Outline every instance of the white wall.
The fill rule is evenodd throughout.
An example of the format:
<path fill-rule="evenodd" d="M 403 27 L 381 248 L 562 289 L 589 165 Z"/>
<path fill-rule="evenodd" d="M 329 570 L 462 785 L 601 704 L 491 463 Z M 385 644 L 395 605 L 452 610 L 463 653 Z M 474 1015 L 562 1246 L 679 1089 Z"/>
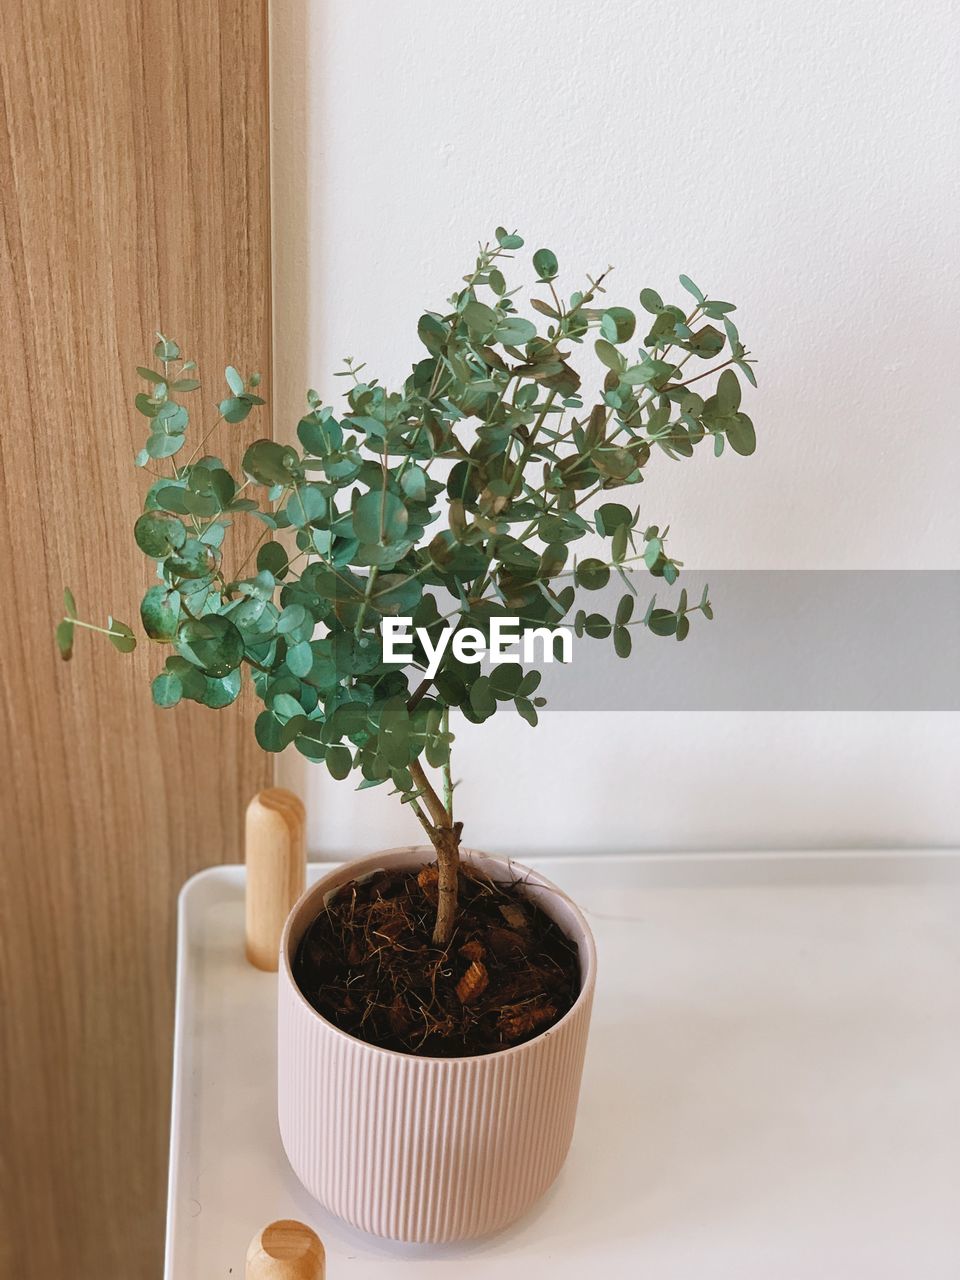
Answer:
<path fill-rule="evenodd" d="M 749 407 L 761 435 L 756 457 L 662 461 L 643 489 L 651 520 L 670 519 L 673 554 L 701 568 L 960 568 L 957 318 L 958 33 L 950 0 L 927 0 L 921 8 L 879 0 L 789 5 L 773 0 L 671 6 L 615 0 L 451 3 L 447 0 L 274 0 L 272 37 L 278 426 L 293 431 L 307 384 L 334 398 L 341 390 L 331 373 L 348 353 L 395 383 L 419 356 L 414 326 L 422 309 L 441 306 L 470 262 L 474 244 L 501 222 L 557 252 L 567 287 L 611 262 L 615 300 L 629 305 L 644 284 L 668 292 L 680 271 L 739 305 L 741 330 L 761 362 Z M 471 840 L 495 851 L 960 843 L 960 802 L 955 780 L 960 718 L 953 714 L 787 715 L 556 715 L 535 731 L 504 715 L 459 741 L 460 807 Z M 416 823 L 378 792 L 353 793 L 295 757 L 283 762 L 284 780 L 308 794 L 313 851 L 336 855 L 416 838 Z M 654 774 L 642 764 L 654 745 L 662 763 Z"/>

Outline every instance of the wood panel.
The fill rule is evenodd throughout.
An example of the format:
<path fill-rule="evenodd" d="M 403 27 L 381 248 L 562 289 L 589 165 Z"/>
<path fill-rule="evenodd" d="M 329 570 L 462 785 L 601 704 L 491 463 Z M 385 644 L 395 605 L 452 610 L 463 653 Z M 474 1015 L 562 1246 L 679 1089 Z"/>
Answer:
<path fill-rule="evenodd" d="M 144 478 L 131 467 L 145 430 L 130 406 L 156 328 L 181 341 L 199 361 L 208 420 L 227 360 L 269 374 L 270 298 L 266 1 L 212 0 L 3 0 L 0 39 L 2 235 L 0 250 L 0 554 L 3 563 L 0 617 L 1 976 L 3 1005 L 0 1095 L 0 1275 L 21 1280 L 160 1277 L 162 1264 L 172 1012 L 174 905 L 178 887 L 196 868 L 238 857 L 244 803 L 268 778 L 268 765 L 252 739 L 252 705 L 221 714 L 196 707 L 161 713 L 151 707 L 148 680 L 162 656 L 144 641 L 132 657 L 121 656 L 101 637 L 78 633 L 74 661 L 61 665 L 51 639 L 64 581 L 74 588 L 82 616 L 114 614 L 131 622 L 152 572 L 130 538 Z M 221 452 L 232 459 L 270 424 L 264 416 L 231 431 Z"/>

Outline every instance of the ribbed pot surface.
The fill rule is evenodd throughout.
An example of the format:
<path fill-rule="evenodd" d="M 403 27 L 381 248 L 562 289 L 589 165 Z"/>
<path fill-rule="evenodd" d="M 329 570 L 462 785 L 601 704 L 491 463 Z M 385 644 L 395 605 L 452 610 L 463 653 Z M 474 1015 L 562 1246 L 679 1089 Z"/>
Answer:
<path fill-rule="evenodd" d="M 347 1035 L 318 1014 L 299 992 L 290 968 L 298 943 L 329 890 L 377 868 L 407 869 L 434 859 L 431 847 L 391 850 L 339 868 L 310 888 L 291 913 L 282 938 L 279 978 L 279 1118 L 282 1141 L 292 1167 L 307 1190 L 329 1210 L 360 1230 L 407 1242 L 449 1242 L 491 1233 L 523 1214 L 550 1186 L 562 1167 L 573 1133 L 595 982 L 596 958 L 593 940 L 583 916 L 566 895 L 535 872 L 470 851 L 461 852 L 494 880 L 523 878 L 530 894 L 579 947 L 582 993 L 565 1018 L 540 1036 L 515 1048 L 479 1057 L 451 1059 L 424 1058 L 380 1049 Z"/>

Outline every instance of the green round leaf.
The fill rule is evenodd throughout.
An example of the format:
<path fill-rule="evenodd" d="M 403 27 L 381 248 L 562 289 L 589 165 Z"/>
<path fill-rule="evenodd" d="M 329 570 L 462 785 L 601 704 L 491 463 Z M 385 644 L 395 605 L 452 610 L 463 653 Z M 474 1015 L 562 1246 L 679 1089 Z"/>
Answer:
<path fill-rule="evenodd" d="M 288 566 L 288 558 L 286 550 L 281 543 L 273 541 L 267 541 L 259 549 L 257 555 L 257 570 L 266 570 L 272 573 L 276 579 L 282 578 L 286 573 Z"/>
<path fill-rule="evenodd" d="M 148 457 L 159 460 L 172 456 L 178 452 L 185 442 L 185 436 L 180 433 L 169 434 L 158 432 L 149 437 L 146 444 L 146 452 Z"/>
<path fill-rule="evenodd" d="M 173 707 L 180 701 L 183 695 L 183 687 L 180 679 L 175 673 L 164 671 L 157 675 L 152 682 L 151 691 L 153 700 L 156 705 L 163 708 Z"/>
<path fill-rule="evenodd" d="M 196 700 L 203 705 L 213 709 L 221 709 L 233 703 L 239 695 L 242 681 L 241 676 L 241 670 L 237 668 L 224 677 L 218 679 L 201 676 L 202 686 L 198 692 Z"/>
<path fill-rule="evenodd" d="M 628 525 L 622 523 L 615 531 L 611 543 L 611 553 L 612 557 L 617 564 L 621 563 L 625 557 L 630 530 Z"/>
<path fill-rule="evenodd" d="M 517 711 L 530 725 L 535 727 L 538 723 L 538 714 L 536 709 L 533 704 L 529 699 L 521 697 L 516 700 Z"/>
<path fill-rule="evenodd" d="M 494 714 L 496 710 L 496 699 L 490 678 L 482 675 L 475 679 L 470 689 L 469 698 L 471 707 L 479 718 L 484 719 Z"/>
<path fill-rule="evenodd" d="M 442 324 L 437 316 L 430 314 L 424 314 L 418 322 L 418 336 L 431 355 L 436 356 L 442 351 L 448 335 L 448 329 Z"/>
<path fill-rule="evenodd" d="M 176 516 L 163 512 L 147 512 L 139 517 L 134 526 L 134 538 L 139 548 L 147 555 L 155 559 L 163 559 L 183 546 L 187 536 L 186 527 Z"/>
<path fill-rule="evenodd" d="M 524 239 L 515 233 L 507 233 L 504 227 L 498 227 L 495 233 L 498 243 L 503 250 L 514 250 L 523 247 Z"/>
<path fill-rule="evenodd" d="M 258 745 L 264 750 L 270 752 L 280 752 L 289 744 L 285 725 L 271 710 L 266 710 L 258 715 L 255 724 L 255 735 Z"/>
<path fill-rule="evenodd" d="M 212 575 L 216 566 L 216 557 L 212 547 L 195 539 L 188 539 L 178 554 L 169 555 L 164 562 L 164 573 L 168 578 L 191 581 L 204 579 Z"/>
<path fill-rule="evenodd" d="M 677 630 L 677 616 L 672 612 L 665 609 L 654 609 L 647 620 L 648 629 L 654 634 L 661 636 L 670 636 L 675 634 Z"/>
<path fill-rule="evenodd" d="M 631 513 L 627 507 L 618 503 L 603 503 L 595 513 L 595 525 L 599 533 L 604 536 L 613 536 L 622 526 L 632 527 L 633 519 Z"/>
<path fill-rule="evenodd" d="M 337 780 L 341 780 L 347 777 L 353 767 L 353 758 L 349 748 L 341 744 L 333 744 L 327 747 L 325 754 L 325 762 L 332 777 Z"/>
<path fill-rule="evenodd" d="M 522 346 L 532 341 L 536 336 L 536 327 L 528 320 L 522 317 L 514 315 L 508 315 L 498 326 L 495 333 L 496 339 L 505 346 Z"/>
<path fill-rule="evenodd" d="M 645 310 L 654 315 L 659 315 L 664 306 L 662 299 L 654 289 L 646 288 L 640 292 L 640 300 L 641 304 Z"/>
<path fill-rule="evenodd" d="M 248 397 L 227 397 L 219 403 L 219 410 L 225 421 L 232 424 L 243 422 L 249 414 L 252 406 Z"/>
<path fill-rule="evenodd" d="M 632 647 L 632 639 L 631 634 L 625 626 L 616 626 L 614 629 L 614 645 L 617 656 L 624 658 L 629 657 Z"/>
<path fill-rule="evenodd" d="M 179 592 L 157 584 L 147 591 L 140 605 L 141 622 L 148 637 L 153 640 L 163 642 L 171 642 L 175 637 L 180 617 L 180 597 Z"/>
<path fill-rule="evenodd" d="M 527 697 L 533 693 L 540 685 L 542 678 L 542 673 L 537 670 L 531 670 L 524 675 L 517 690 L 517 695 Z"/>
<path fill-rule="evenodd" d="M 731 447 L 739 454 L 743 456 L 748 456 L 754 453 L 756 446 L 756 438 L 755 431 L 752 421 L 746 414 L 738 413 L 726 428 L 726 435 Z"/>
<path fill-rule="evenodd" d="M 725 337 L 713 325 L 705 325 L 698 330 L 686 342 L 681 344 L 693 352 L 701 359 L 708 360 L 712 358 L 722 350 L 725 344 Z"/>
<path fill-rule="evenodd" d="M 134 405 L 142 415 L 152 419 L 156 417 L 160 406 L 147 393 L 139 392 L 135 397 Z"/>
<path fill-rule="evenodd" d="M 123 653 L 132 652 L 136 647 L 136 640 L 130 627 L 124 623 L 111 617 L 108 620 L 109 640 L 117 650 Z"/>
<path fill-rule="evenodd" d="M 621 354 L 614 345 L 604 338 L 598 338 L 595 343 L 595 351 L 601 362 L 608 368 L 618 373 L 624 369 L 626 362 Z"/>
<path fill-rule="evenodd" d="M 612 628 L 610 623 L 603 615 L 596 613 L 587 616 L 583 623 L 583 628 L 587 635 L 596 639 L 604 639 L 609 636 Z"/>
<path fill-rule="evenodd" d="M 267 606 L 267 602 L 256 596 L 250 596 L 230 605 L 224 612 L 240 630 L 248 644 L 264 632 L 272 629 L 272 620 L 270 614 L 262 623 Z"/>
<path fill-rule="evenodd" d="M 303 709 L 297 699 L 287 692 L 277 692 L 270 697 L 271 707 L 274 713 L 286 721 L 302 714 Z"/>
<path fill-rule="evenodd" d="M 722 416 L 729 416 L 737 412 L 740 406 L 741 398 L 741 389 L 736 373 L 729 368 L 722 371 L 719 377 L 716 393 L 717 408 Z"/>
<path fill-rule="evenodd" d="M 353 523 L 355 532 L 361 543 L 387 546 L 400 540 L 406 531 L 408 523 L 408 513 L 402 501 L 395 495 L 386 490 L 375 490 L 362 495 L 358 500 L 353 510 Z"/>
<path fill-rule="evenodd" d="M 148 490 L 144 501 L 145 511 L 161 510 L 178 514 L 188 514 L 188 509 L 186 503 L 187 493 L 185 483 L 159 480 Z"/>
<path fill-rule="evenodd" d="M 303 640 L 288 648 L 286 655 L 286 664 L 291 673 L 300 678 L 306 677 L 312 669 L 314 656 L 309 641 Z"/>
<path fill-rule="evenodd" d="M 154 348 L 154 356 L 163 362 L 168 363 L 179 359 L 181 355 L 181 350 L 177 343 L 167 339 L 162 335 L 158 335 L 158 341 Z"/>
<path fill-rule="evenodd" d="M 263 439 L 253 442 L 245 452 L 242 464 L 243 472 L 258 483 L 269 486 L 289 484 L 300 475 L 299 460 L 296 452 L 292 447 L 279 444 L 271 440 Z"/>
<path fill-rule="evenodd" d="M 297 429 L 298 437 L 306 453 L 315 457 L 324 458 L 340 449 L 343 439 L 343 433 L 339 424 L 330 417 L 324 418 L 320 412 L 314 412 L 301 419 Z"/>
<path fill-rule="evenodd" d="M 297 736 L 295 740 L 296 749 L 309 760 L 316 762 L 323 761 L 326 749 L 319 737 L 319 725 L 309 720 L 304 720 L 304 728 Z"/>
<path fill-rule="evenodd" d="M 159 408 L 153 430 L 157 431 L 161 430 L 167 434 L 183 435 L 189 422 L 189 413 L 185 407 L 173 401 L 166 401 Z"/>
<path fill-rule="evenodd" d="M 503 318 L 498 311 L 478 301 L 472 300 L 466 304 L 462 313 L 463 317 L 471 334 L 478 337 L 484 337 L 493 333 L 501 323 Z"/>
<path fill-rule="evenodd" d="M 415 502 L 425 502 L 427 497 L 427 475 L 420 467 L 413 465 L 404 470 L 400 478 L 400 483 L 405 495 Z"/>
<path fill-rule="evenodd" d="M 596 449 L 593 456 L 594 465 L 599 473 L 619 479 L 624 479 L 631 475 L 638 467 L 637 459 L 628 450 L 617 446 L 607 445 Z"/>
<path fill-rule="evenodd" d="M 454 464 L 449 473 L 446 484 L 446 491 L 450 498 L 457 499 L 472 504 L 477 498 L 479 491 L 477 485 L 478 479 L 476 467 L 467 460 L 460 460 Z"/>
<path fill-rule="evenodd" d="M 547 545 L 541 556 L 538 569 L 538 578 L 547 579 L 557 576 L 563 569 L 567 559 L 567 547 L 561 543 Z"/>
<path fill-rule="evenodd" d="M 277 623 L 277 631 L 283 636 L 292 636 L 297 639 L 308 638 L 313 626 L 313 622 L 305 607 L 301 604 L 295 602 L 286 606 L 282 611 Z"/>
<path fill-rule="evenodd" d="M 422 584 L 418 579 L 410 579 L 404 574 L 381 574 L 377 582 L 372 602 L 378 612 L 389 615 L 412 614 L 421 600 Z"/>
<path fill-rule="evenodd" d="M 221 546 L 224 540 L 226 529 L 225 525 L 218 522 L 210 525 L 205 529 L 200 536 L 199 541 L 204 545 L 217 549 Z"/>
<path fill-rule="evenodd" d="M 610 574 L 609 567 L 599 559 L 589 558 L 582 561 L 576 566 L 575 577 L 576 584 L 588 590 L 600 590 L 607 584 Z"/>
<path fill-rule="evenodd" d="M 178 653 L 209 677 L 222 678 L 239 666 L 244 654 L 244 641 L 237 627 L 228 619 L 215 613 L 198 619 L 189 618 L 181 624 L 176 637 L 175 646 Z"/>
<path fill-rule="evenodd" d="M 321 490 L 313 484 L 304 483 L 298 485 L 290 495 L 285 505 L 284 509 L 292 524 L 299 528 L 305 527 L 315 520 L 322 520 L 327 511 L 327 501 Z"/>
<path fill-rule="evenodd" d="M 636 326 L 636 318 L 633 312 L 623 307 L 612 307 L 603 312 L 600 324 L 600 332 L 605 339 L 612 343 L 618 344 L 626 342 L 633 336 Z"/>
<path fill-rule="evenodd" d="M 550 249 L 542 248 L 536 251 L 533 256 L 533 265 L 539 279 L 546 281 L 554 279 L 558 271 L 558 261 L 556 256 Z"/>
<path fill-rule="evenodd" d="M 524 684 L 524 672 L 519 663 L 511 662 L 506 662 L 494 665 L 489 678 L 489 683 L 495 698 L 503 701 L 510 700 L 519 695 L 524 696 L 526 692 L 531 691 L 531 686 Z M 535 683 L 532 688 L 536 687 Z"/>
<path fill-rule="evenodd" d="M 191 467 L 188 479 L 188 487 L 192 492 L 213 497 L 221 510 L 226 510 L 234 498 L 236 491 L 236 485 L 230 473 L 212 459 L 202 460 Z"/>
<path fill-rule="evenodd" d="M 65 661 L 69 661 L 72 656 L 72 652 L 74 632 L 74 625 L 71 620 L 63 619 L 56 627 L 56 640 L 61 658 Z"/>

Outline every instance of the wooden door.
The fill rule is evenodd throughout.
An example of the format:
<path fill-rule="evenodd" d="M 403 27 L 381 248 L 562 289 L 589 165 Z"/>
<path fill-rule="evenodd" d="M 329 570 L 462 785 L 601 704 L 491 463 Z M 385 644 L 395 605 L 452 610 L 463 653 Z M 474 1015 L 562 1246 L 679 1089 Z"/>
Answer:
<path fill-rule="evenodd" d="M 131 464 L 145 431 L 130 405 L 156 328 L 177 339 L 199 360 L 205 405 L 220 399 L 224 363 L 261 371 L 269 388 L 270 294 L 266 0 L 3 0 L 0 27 L 2 242 L 0 246 L 0 847 L 0 1045 L 0 1275 L 11 1280 L 136 1280 L 161 1276 L 169 1097 L 175 897 L 184 879 L 203 865 L 240 858 L 241 815 L 249 795 L 268 781 L 268 766 L 252 740 L 252 705 L 219 713 L 192 706 L 167 713 L 152 709 L 148 681 L 162 661 L 145 641 L 131 658 L 115 653 L 104 638 L 78 632 L 73 662 L 61 664 L 51 639 L 65 581 L 74 587 L 81 615 L 136 620 L 138 600 L 153 571 L 130 539 L 144 481 Z M 221 448 L 231 459 L 270 422 L 240 426 Z"/>

